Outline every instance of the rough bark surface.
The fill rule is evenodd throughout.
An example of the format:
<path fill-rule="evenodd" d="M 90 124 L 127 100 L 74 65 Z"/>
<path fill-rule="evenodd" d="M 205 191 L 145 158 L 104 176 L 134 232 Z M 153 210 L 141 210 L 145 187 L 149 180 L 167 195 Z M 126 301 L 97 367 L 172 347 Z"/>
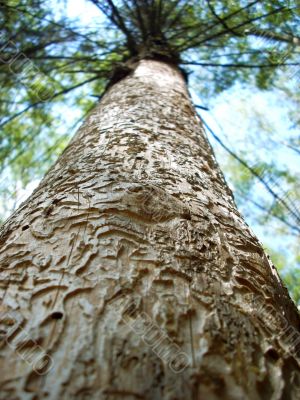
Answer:
<path fill-rule="evenodd" d="M 162 62 L 146 60 L 139 62 L 132 74 L 111 87 L 80 129 L 68 147 L 33 194 L 4 225 L 1 236 L 1 297 L 0 400 L 26 399 L 175 400 L 254 399 L 300 399 L 300 371 L 297 351 L 299 331 L 299 316 L 274 268 L 237 210 L 230 192 L 217 165 L 187 91 L 184 79 L 176 68 Z"/>

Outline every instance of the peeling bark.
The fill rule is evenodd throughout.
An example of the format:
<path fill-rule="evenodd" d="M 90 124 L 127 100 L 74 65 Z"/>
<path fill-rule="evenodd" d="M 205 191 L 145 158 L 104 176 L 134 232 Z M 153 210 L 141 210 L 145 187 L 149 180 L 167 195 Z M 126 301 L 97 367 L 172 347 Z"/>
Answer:
<path fill-rule="evenodd" d="M 231 193 L 217 165 L 187 91 L 185 82 L 178 69 L 162 62 L 145 60 L 139 62 L 133 73 L 110 87 L 100 103 L 86 120 L 62 155 L 32 195 L 8 220 L 1 231 L 1 297 L 0 400 L 54 399 L 148 400 L 215 399 L 300 399 L 300 362 L 299 315 L 276 271 L 257 240 L 237 210 Z"/>

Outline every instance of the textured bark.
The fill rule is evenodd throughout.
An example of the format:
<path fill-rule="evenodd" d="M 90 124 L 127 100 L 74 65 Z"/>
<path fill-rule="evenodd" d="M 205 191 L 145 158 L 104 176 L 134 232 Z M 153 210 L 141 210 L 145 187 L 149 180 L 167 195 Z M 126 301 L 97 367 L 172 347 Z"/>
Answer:
<path fill-rule="evenodd" d="M 300 399 L 300 373 L 298 352 L 299 316 L 273 266 L 237 210 L 230 192 L 217 165 L 187 91 L 184 79 L 176 68 L 162 62 L 145 60 L 139 63 L 132 74 L 111 87 L 33 194 L 4 225 L 1 236 L 1 303 L 0 399 L 103 399 L 107 400 L 132 399 L 205 399 Z M 45 356 L 45 365 L 39 360 Z"/>

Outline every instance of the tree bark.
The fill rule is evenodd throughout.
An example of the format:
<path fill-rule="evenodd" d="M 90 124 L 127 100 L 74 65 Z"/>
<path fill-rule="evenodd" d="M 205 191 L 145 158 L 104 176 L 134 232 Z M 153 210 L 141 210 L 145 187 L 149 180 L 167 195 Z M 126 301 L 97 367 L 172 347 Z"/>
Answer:
<path fill-rule="evenodd" d="M 159 61 L 144 60 L 137 63 L 134 72 L 109 88 L 102 100 L 85 122 L 62 155 L 32 195 L 8 220 L 1 231 L 1 302 L 0 400 L 29 399 L 179 400 L 249 399 L 300 399 L 299 315 L 276 271 L 257 240 L 237 210 L 231 193 L 217 165 L 199 119 L 191 102 L 183 76 L 177 68 Z"/>

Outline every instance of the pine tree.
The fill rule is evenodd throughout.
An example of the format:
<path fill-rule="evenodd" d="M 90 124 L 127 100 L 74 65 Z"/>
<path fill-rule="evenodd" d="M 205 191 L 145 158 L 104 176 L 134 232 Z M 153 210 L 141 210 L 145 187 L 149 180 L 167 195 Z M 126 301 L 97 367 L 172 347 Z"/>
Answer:
<path fill-rule="evenodd" d="M 112 0 L 95 2 L 124 37 L 122 60 L 115 65 L 102 98 L 31 196 L 6 222 L 1 231 L 1 276 L 2 282 L 1 326 L 2 340 L 0 364 L 1 374 L 0 399 L 173 399 L 298 399 L 300 394 L 299 315 L 275 269 L 238 211 L 230 191 L 216 162 L 187 88 L 188 75 L 183 67 L 183 52 L 203 44 L 209 28 L 219 47 L 236 37 L 239 45 L 259 32 L 245 32 L 246 21 L 259 19 L 263 14 L 256 1 L 237 9 L 234 3 L 226 17 L 218 2 L 207 2 L 207 9 L 216 18 L 188 31 L 190 24 L 196 24 L 195 17 L 202 9 L 192 2 L 174 1 L 129 1 L 117 6 Z M 293 41 L 289 35 L 266 30 L 265 34 L 288 45 Z M 267 10 L 269 18 L 283 7 Z M 248 14 L 257 4 L 257 14 Z"/>

